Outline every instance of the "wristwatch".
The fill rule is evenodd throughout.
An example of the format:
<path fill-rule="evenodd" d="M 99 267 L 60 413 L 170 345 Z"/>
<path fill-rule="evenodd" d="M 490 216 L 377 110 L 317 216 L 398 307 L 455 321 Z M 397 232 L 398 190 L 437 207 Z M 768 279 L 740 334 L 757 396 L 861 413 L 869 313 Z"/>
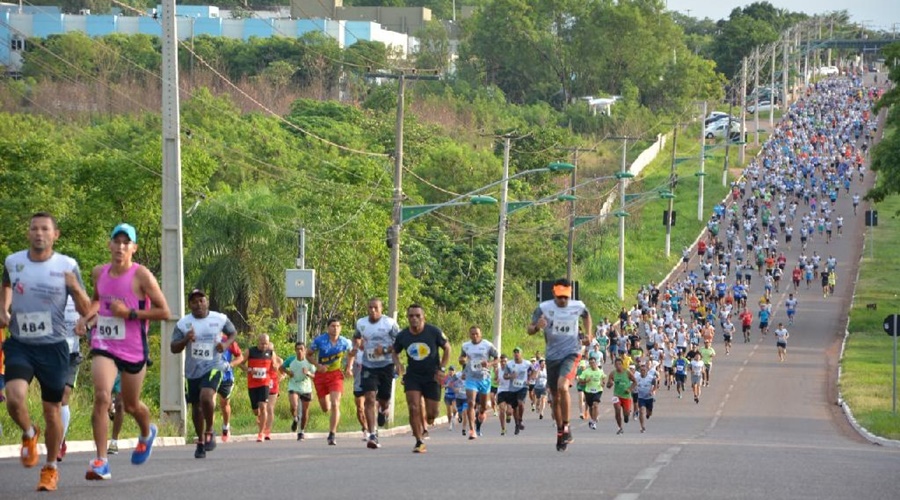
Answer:
<path fill-rule="evenodd" d="M 135 309 L 130 309 L 128 317 L 129 320 L 134 320 L 138 319 L 137 312 Z"/>
<path fill-rule="evenodd" d="M 440 365 L 439 370 L 440 372 L 444 373 L 446 371 L 445 367 L 441 366 Z"/>

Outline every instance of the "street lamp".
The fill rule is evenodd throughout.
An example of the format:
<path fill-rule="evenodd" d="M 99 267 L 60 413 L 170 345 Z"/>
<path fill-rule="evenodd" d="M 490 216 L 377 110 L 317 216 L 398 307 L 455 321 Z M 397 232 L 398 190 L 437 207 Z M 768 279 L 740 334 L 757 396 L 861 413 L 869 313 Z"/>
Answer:
<path fill-rule="evenodd" d="M 493 325 L 493 343 L 498 352 L 502 352 L 502 309 L 504 282 L 505 256 L 505 240 L 508 210 L 507 202 L 508 194 L 508 180 L 537 172 L 574 172 L 575 166 L 569 163 L 559 162 L 550 163 L 548 167 L 528 170 L 509 176 L 509 162 L 510 138 L 506 136 L 505 141 L 503 167 L 503 178 L 500 182 L 501 186 L 500 212 L 498 228 L 498 240 Z"/>

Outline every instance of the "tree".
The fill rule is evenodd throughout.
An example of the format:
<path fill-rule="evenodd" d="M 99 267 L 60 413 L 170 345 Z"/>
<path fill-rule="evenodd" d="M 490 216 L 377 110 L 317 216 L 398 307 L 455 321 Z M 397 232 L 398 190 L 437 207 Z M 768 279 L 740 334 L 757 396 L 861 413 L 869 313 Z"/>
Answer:
<path fill-rule="evenodd" d="M 878 202 L 888 196 L 900 193 L 900 164 L 897 160 L 900 156 L 900 89 L 897 85 L 900 81 L 900 42 L 885 47 L 883 51 L 885 62 L 889 70 L 889 77 L 894 83 L 893 87 L 885 93 L 874 109 L 875 114 L 884 109 L 888 109 L 888 115 L 884 125 L 883 139 L 873 148 L 871 166 L 872 170 L 880 173 L 877 185 L 867 193 L 866 198 Z"/>

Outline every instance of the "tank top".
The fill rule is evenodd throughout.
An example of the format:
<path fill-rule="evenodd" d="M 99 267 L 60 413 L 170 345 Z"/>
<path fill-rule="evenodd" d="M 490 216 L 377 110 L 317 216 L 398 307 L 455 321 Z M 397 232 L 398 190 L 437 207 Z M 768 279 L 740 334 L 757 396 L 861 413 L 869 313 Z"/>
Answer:
<path fill-rule="evenodd" d="M 139 363 L 147 360 L 148 349 L 146 336 L 148 321 L 136 319 L 134 320 L 112 316 L 110 305 L 113 300 L 120 300 L 130 309 L 141 310 L 149 307 L 149 298 L 135 295 L 133 288 L 135 274 L 142 266 L 135 263 L 121 275 L 114 277 L 109 274 L 111 264 L 105 264 L 102 268 L 96 284 L 96 290 L 100 303 L 97 323 L 92 333 L 91 344 L 92 349 L 103 351 L 123 361 L 131 363 Z"/>
<path fill-rule="evenodd" d="M 248 380 L 247 385 L 248 389 L 267 386 L 270 380 L 269 371 L 272 365 L 273 352 L 269 350 L 261 351 L 256 346 L 249 348 L 248 355 Z"/>

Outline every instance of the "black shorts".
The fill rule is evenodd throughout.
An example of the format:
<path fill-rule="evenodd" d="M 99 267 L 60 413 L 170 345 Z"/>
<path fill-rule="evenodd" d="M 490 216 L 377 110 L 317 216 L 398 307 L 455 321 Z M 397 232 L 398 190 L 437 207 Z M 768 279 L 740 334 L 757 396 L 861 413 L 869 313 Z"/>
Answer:
<path fill-rule="evenodd" d="M 599 404 L 601 401 L 602 391 L 595 393 L 585 393 L 585 403 L 587 406 L 591 406 L 596 403 Z"/>
<path fill-rule="evenodd" d="M 39 345 L 25 344 L 13 338 L 9 338 L 4 341 L 2 346 L 4 354 L 5 378 L 6 384 L 11 380 L 21 379 L 30 384 L 33 378 L 37 378 L 41 388 L 41 395 L 42 401 L 50 403 L 58 403 L 62 401 L 70 360 L 68 343 L 64 340 L 56 343 Z"/>
<path fill-rule="evenodd" d="M 248 393 L 251 405 L 251 410 L 258 410 L 260 403 L 267 403 L 269 395 L 269 387 L 266 385 L 262 385 L 264 386 L 253 388 L 248 388 Z"/>
<path fill-rule="evenodd" d="M 93 349 L 90 351 L 92 356 L 102 356 L 113 360 L 118 370 L 125 373 L 132 374 L 138 374 L 144 369 L 147 363 L 146 360 L 138 362 L 127 362 L 120 359 L 106 351 L 97 349 Z"/>
<path fill-rule="evenodd" d="M 513 392 L 505 391 L 498 393 L 498 404 L 506 404 L 509 406 L 514 407 L 518 406 L 519 401 L 517 395 Z"/>
<path fill-rule="evenodd" d="M 534 392 L 535 397 L 539 398 L 544 396 L 545 395 L 547 390 L 546 387 L 535 387 Z"/>
<path fill-rule="evenodd" d="M 232 394 L 234 384 L 234 380 L 222 380 L 218 387 L 217 392 L 224 400 L 229 400 Z"/>
<path fill-rule="evenodd" d="M 683 383 L 685 382 L 686 378 L 686 373 L 675 373 L 675 378 L 676 382 Z"/>
<path fill-rule="evenodd" d="M 200 403 L 200 394 L 203 389 L 211 389 L 216 393 L 221 382 L 222 374 L 220 370 L 215 369 L 199 377 L 187 379 L 187 383 L 186 400 L 187 404 L 195 405 Z"/>
<path fill-rule="evenodd" d="M 514 391 L 507 392 L 512 396 L 509 397 L 514 398 L 515 402 L 514 405 L 525 401 L 526 397 L 527 399 L 528 392 L 527 388 L 522 388 L 518 390 Z"/>
<path fill-rule="evenodd" d="M 354 398 L 361 398 L 365 396 L 365 391 L 361 390 L 356 390 L 356 388 L 355 387 L 353 392 Z"/>
<path fill-rule="evenodd" d="M 394 377 L 394 365 L 391 364 L 384 367 L 376 368 L 370 368 L 363 366 L 360 374 L 361 380 L 360 384 L 361 388 L 364 392 L 377 392 L 376 398 L 381 401 L 386 401 L 390 399 L 392 382 Z"/>
<path fill-rule="evenodd" d="M 75 352 L 69 354 L 69 361 L 70 359 L 68 371 L 66 378 L 65 385 L 73 389 L 76 387 L 77 383 L 78 367 L 83 362 L 83 358 L 79 352 Z"/>
<path fill-rule="evenodd" d="M 440 385 L 433 377 L 426 376 L 410 373 L 406 373 L 403 378 L 405 390 L 406 393 L 413 392 L 420 392 L 426 400 L 440 401 L 442 389 Z"/>
<path fill-rule="evenodd" d="M 312 394 L 310 393 L 302 393 L 297 391 L 293 391 L 289 390 L 289 395 L 294 394 L 298 395 L 299 399 L 302 401 L 306 402 L 310 402 L 312 399 Z"/>
<path fill-rule="evenodd" d="M 652 412 L 654 403 L 654 399 L 652 398 L 638 398 L 638 407 L 641 408 L 641 407 L 646 408 L 648 412 Z"/>
<path fill-rule="evenodd" d="M 786 350 L 786 342 L 776 342 L 776 346 L 781 348 L 785 348 Z"/>

